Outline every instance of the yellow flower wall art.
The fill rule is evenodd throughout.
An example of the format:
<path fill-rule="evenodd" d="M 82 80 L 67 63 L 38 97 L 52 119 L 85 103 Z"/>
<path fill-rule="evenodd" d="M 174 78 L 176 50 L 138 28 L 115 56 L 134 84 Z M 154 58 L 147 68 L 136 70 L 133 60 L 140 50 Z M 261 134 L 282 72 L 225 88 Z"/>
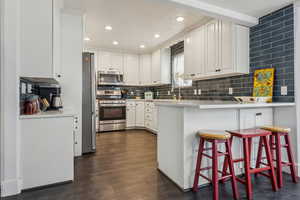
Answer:
<path fill-rule="evenodd" d="M 254 81 L 253 96 L 256 97 L 272 97 L 273 95 L 274 74 L 274 68 L 265 68 L 267 69 L 263 69 L 255 70 L 254 77 Z"/>

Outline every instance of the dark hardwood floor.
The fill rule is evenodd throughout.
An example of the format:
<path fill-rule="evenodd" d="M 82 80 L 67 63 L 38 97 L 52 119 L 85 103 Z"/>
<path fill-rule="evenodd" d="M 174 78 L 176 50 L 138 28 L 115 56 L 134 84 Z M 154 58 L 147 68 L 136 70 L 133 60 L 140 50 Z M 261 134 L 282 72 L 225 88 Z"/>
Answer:
<path fill-rule="evenodd" d="M 211 187 L 201 188 L 198 193 L 188 192 L 184 193 L 178 189 L 175 185 L 160 173 L 156 170 L 156 136 L 144 131 L 127 131 L 125 132 L 119 132 L 102 134 L 97 136 L 97 152 L 94 154 L 86 155 L 75 160 L 75 179 L 73 183 L 65 184 L 42 189 L 24 192 L 20 195 L 1 199 L 5 200 L 197 200 L 211 200 Z M 300 184 L 293 184 L 288 176 L 285 176 L 285 184 L 283 189 L 276 193 L 272 191 L 268 180 L 264 177 L 253 178 L 254 192 L 254 199 L 273 200 L 296 200 L 300 199 Z M 232 200 L 230 182 L 220 186 L 221 199 Z M 239 189 L 242 197 L 245 198 L 245 191 L 243 186 L 239 184 Z"/>

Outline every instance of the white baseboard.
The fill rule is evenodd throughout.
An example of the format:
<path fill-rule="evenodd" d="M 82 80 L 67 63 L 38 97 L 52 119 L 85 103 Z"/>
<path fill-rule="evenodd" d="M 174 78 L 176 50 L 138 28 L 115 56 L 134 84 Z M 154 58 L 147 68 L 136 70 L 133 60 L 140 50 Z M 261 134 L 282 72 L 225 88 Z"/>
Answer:
<path fill-rule="evenodd" d="M 19 194 L 21 193 L 22 185 L 22 180 L 20 179 L 13 179 L 9 180 L 6 180 L 1 182 L 1 197 L 5 197 Z"/>

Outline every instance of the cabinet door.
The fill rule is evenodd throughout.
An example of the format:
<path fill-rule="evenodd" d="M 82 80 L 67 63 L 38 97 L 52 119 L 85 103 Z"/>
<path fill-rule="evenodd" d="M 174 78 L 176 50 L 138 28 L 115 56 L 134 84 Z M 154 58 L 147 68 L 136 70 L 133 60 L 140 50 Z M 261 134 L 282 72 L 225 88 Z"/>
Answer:
<path fill-rule="evenodd" d="M 111 53 L 109 52 L 100 51 L 99 53 L 98 60 L 99 58 L 98 63 L 100 68 L 97 70 L 101 71 L 110 70 L 108 69 L 112 68 L 111 63 Z"/>
<path fill-rule="evenodd" d="M 150 85 L 152 83 L 151 78 L 151 55 L 141 55 L 140 58 L 140 78 L 141 76 L 140 83 L 142 85 Z"/>
<path fill-rule="evenodd" d="M 136 126 L 140 127 L 144 127 L 145 125 L 145 116 L 144 109 L 145 111 L 145 106 L 144 102 L 137 102 L 136 105 Z"/>
<path fill-rule="evenodd" d="M 136 107 L 134 106 L 127 106 L 126 111 L 126 127 L 134 127 L 137 125 L 135 124 L 136 118 Z"/>
<path fill-rule="evenodd" d="M 123 54 L 115 53 L 111 53 L 110 60 L 111 58 L 111 65 L 113 69 L 118 71 L 122 73 L 123 73 Z"/>
<path fill-rule="evenodd" d="M 20 44 L 20 56 L 21 76 L 32 77 L 39 77 L 52 78 L 54 77 L 53 66 L 53 4 L 52 0 L 22 0 L 20 9 L 21 13 L 20 20 L 21 25 L 20 32 L 21 37 Z"/>
<path fill-rule="evenodd" d="M 161 75 L 160 67 L 161 61 L 161 54 L 160 50 L 158 50 L 152 53 L 152 66 L 151 70 L 152 80 L 152 84 L 156 84 L 160 83 Z"/>
<path fill-rule="evenodd" d="M 128 85 L 139 85 L 139 59 L 138 55 L 131 55 L 127 54 L 129 55 L 125 55 L 125 63 L 124 68 L 125 84 Z"/>
<path fill-rule="evenodd" d="M 233 24 L 230 22 L 223 21 L 219 21 L 219 51 L 220 49 L 219 53 L 220 67 L 221 73 L 226 73 L 233 72 L 234 70 L 234 64 L 233 60 L 234 56 L 233 45 Z"/>
<path fill-rule="evenodd" d="M 217 66 L 218 66 L 218 22 L 216 21 L 215 21 L 208 23 L 206 26 L 206 31 L 207 41 L 206 48 L 207 54 L 206 58 L 207 60 L 206 65 L 206 69 L 205 71 L 206 75 L 215 74 L 215 73 L 220 71 Z"/>
<path fill-rule="evenodd" d="M 185 73 L 187 76 L 187 78 L 192 78 L 190 79 L 196 78 L 200 76 L 204 73 L 205 62 L 206 60 L 205 56 L 206 54 L 205 49 L 206 45 L 205 34 L 205 27 L 202 27 L 195 30 L 186 38 L 185 43 L 185 52 L 184 50 L 185 56 Z"/>
<path fill-rule="evenodd" d="M 151 129 L 155 131 L 159 130 L 158 129 L 158 108 L 155 106 L 152 110 L 152 119 L 151 123 L 152 121 L 151 125 Z"/>

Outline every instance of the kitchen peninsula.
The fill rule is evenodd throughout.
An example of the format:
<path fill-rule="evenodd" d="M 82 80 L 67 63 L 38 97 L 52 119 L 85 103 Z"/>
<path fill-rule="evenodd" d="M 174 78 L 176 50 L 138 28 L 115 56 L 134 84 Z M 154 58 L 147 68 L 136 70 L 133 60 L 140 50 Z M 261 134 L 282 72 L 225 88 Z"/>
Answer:
<path fill-rule="evenodd" d="M 199 139 L 196 135 L 197 131 L 201 129 L 226 130 L 232 130 L 250 128 L 265 125 L 275 125 L 293 128 L 291 135 L 293 142 L 295 137 L 295 131 L 296 123 L 294 118 L 295 114 L 295 103 L 263 103 L 241 104 L 229 101 L 171 101 L 156 101 L 155 103 L 158 108 L 158 137 L 157 145 L 158 169 L 168 177 L 183 190 L 187 190 L 191 188 L 193 183 L 194 177 L 196 160 L 198 149 L 198 143 Z M 233 157 L 239 157 L 242 155 L 242 147 L 240 141 L 233 139 Z M 258 144 L 258 140 L 253 140 L 253 150 L 251 158 L 252 165 L 255 160 Z M 211 166 L 210 160 L 204 159 L 202 167 Z M 242 166 L 236 164 L 235 169 L 237 174 L 241 173 Z M 208 182 L 200 177 L 199 183 L 204 184 Z M 222 163 L 218 166 L 221 167 Z"/>

